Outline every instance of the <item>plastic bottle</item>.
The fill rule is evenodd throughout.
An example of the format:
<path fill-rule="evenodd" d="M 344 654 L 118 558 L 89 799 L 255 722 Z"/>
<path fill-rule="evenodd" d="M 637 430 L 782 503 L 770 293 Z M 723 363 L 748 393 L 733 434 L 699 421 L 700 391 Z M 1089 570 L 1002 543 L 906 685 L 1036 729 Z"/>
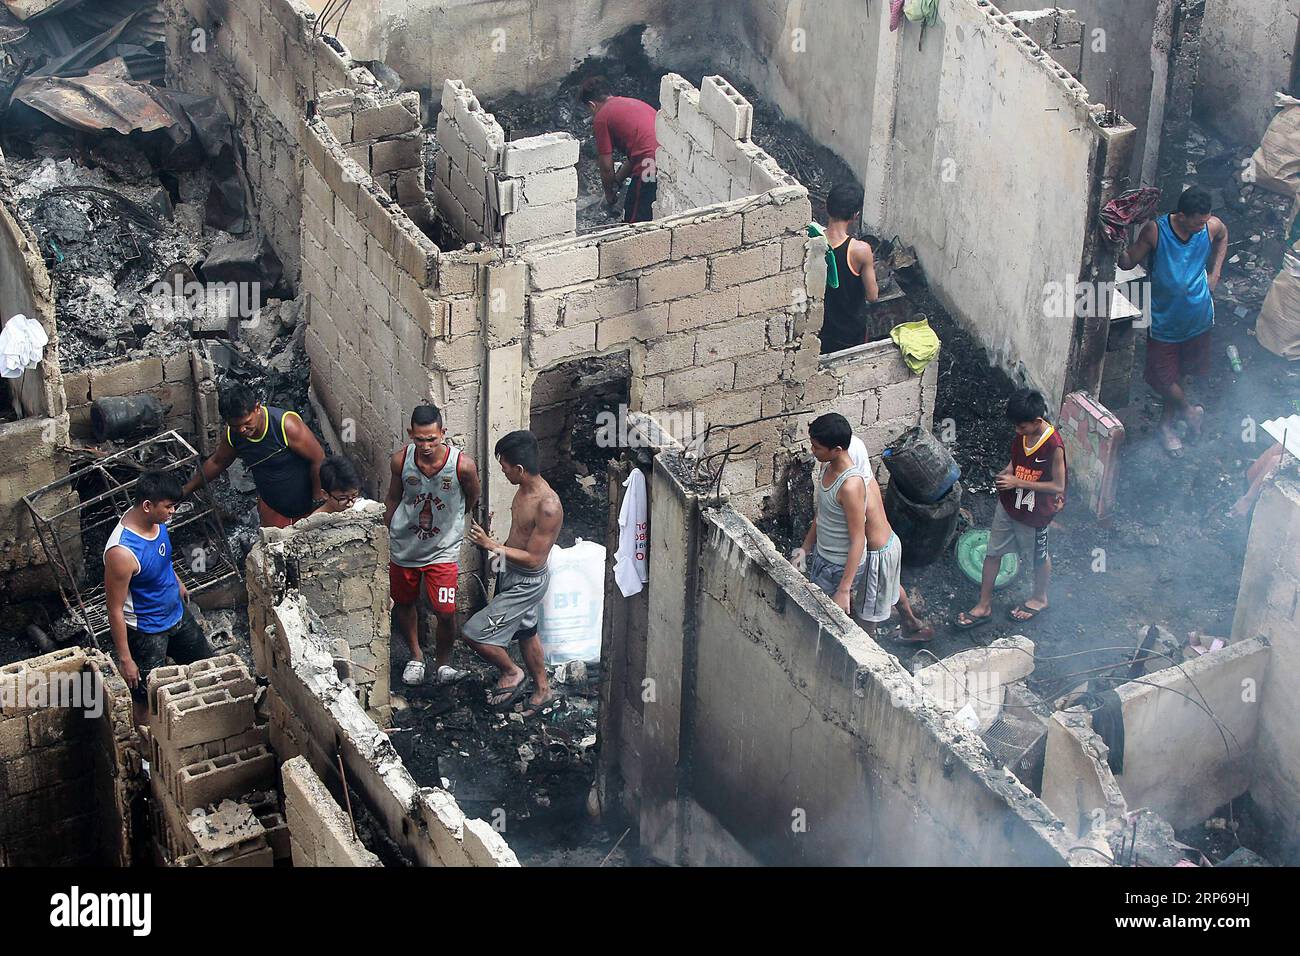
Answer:
<path fill-rule="evenodd" d="M 1235 345 L 1229 345 L 1227 349 L 1227 356 L 1234 373 L 1239 373 L 1243 370 L 1238 350 Z"/>

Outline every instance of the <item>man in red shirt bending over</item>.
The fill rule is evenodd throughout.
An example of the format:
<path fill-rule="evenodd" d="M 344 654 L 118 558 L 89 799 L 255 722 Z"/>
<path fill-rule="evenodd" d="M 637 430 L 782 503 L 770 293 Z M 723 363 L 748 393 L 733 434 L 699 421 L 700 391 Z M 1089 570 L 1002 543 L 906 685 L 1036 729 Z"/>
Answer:
<path fill-rule="evenodd" d="M 598 76 L 586 79 L 579 88 L 578 98 L 593 113 L 593 127 L 606 203 L 611 206 L 616 202 L 618 189 L 624 181 L 628 181 L 623 222 L 630 223 L 652 220 L 652 207 L 656 194 L 655 155 L 658 147 L 655 129 L 657 110 L 648 103 L 631 97 L 612 96 L 608 82 L 604 77 Z M 613 155 L 615 146 L 628 158 L 616 169 Z"/>

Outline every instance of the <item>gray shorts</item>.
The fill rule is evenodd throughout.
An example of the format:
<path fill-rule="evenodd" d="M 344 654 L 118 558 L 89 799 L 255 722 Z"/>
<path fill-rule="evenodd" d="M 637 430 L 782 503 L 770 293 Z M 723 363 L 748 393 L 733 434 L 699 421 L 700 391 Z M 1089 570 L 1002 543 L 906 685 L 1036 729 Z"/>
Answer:
<path fill-rule="evenodd" d="M 1013 519 L 999 501 L 995 506 L 995 512 L 990 530 L 986 557 L 999 557 L 1011 553 L 1017 553 L 1032 556 L 1035 566 L 1043 563 L 1048 558 L 1048 528 L 1035 528 Z"/>
<path fill-rule="evenodd" d="M 866 551 L 865 572 L 862 576 L 861 585 L 855 592 L 859 609 L 857 616 L 862 620 L 875 623 L 886 621 L 891 617 L 892 610 L 899 600 L 901 587 L 901 540 L 893 533 L 883 549 Z"/>
<path fill-rule="evenodd" d="M 530 637 L 537 632 L 539 610 L 545 597 L 549 582 L 549 566 L 537 570 L 524 568 L 507 561 L 505 569 L 498 574 L 497 587 L 494 597 L 464 624 L 462 633 L 465 638 L 476 643 L 507 647 L 513 639 Z"/>
<path fill-rule="evenodd" d="M 844 564 L 833 562 L 824 557 L 814 548 L 807 558 L 807 575 L 811 581 L 827 594 L 833 598 L 839 587 L 844 570 Z M 865 563 L 858 569 L 853 582 L 853 593 L 858 594 L 866 569 Z"/>

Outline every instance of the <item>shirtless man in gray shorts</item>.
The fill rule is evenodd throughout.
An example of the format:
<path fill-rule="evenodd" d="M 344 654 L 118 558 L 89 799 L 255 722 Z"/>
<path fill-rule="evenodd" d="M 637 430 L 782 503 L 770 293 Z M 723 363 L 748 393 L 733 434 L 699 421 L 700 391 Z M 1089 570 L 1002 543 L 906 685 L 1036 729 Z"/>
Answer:
<path fill-rule="evenodd" d="M 499 573 L 495 597 L 463 626 L 462 636 L 477 656 L 499 668 L 501 676 L 488 695 L 488 704 L 499 710 L 508 710 L 533 687 L 524 716 L 531 716 L 553 700 L 545 668 L 543 647 L 537 628 L 539 610 L 549 584 L 548 557 L 563 524 L 564 509 L 557 495 L 540 475 L 538 442 L 531 432 L 520 429 L 501 438 L 495 446 L 496 459 L 507 480 L 517 488 L 511 509 L 511 531 L 504 546 L 495 541 L 477 522 L 472 523 L 468 539 L 497 558 Z M 518 640 L 526 672 L 515 664 L 507 649 L 512 640 Z"/>

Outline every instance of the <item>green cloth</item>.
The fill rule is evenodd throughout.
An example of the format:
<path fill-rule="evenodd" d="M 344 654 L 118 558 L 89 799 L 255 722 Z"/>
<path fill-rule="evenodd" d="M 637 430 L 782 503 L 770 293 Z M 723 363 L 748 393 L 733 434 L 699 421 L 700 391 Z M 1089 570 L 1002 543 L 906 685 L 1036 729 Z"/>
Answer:
<path fill-rule="evenodd" d="M 827 275 L 826 284 L 827 288 L 838 288 L 839 284 L 837 267 L 833 251 L 828 245 L 825 255 L 827 266 Z M 818 223 L 810 223 L 807 228 L 809 237 L 820 237 L 825 238 L 825 231 Z"/>
<path fill-rule="evenodd" d="M 922 319 L 916 321 L 898 324 L 891 330 L 890 337 L 899 348 L 906 363 L 913 373 L 920 374 L 939 353 L 941 343 L 937 335 L 929 325 L 927 319 Z"/>
<path fill-rule="evenodd" d="M 907 0 L 904 9 L 905 16 L 913 22 L 922 22 L 927 26 L 933 26 L 938 20 L 938 0 Z"/>

